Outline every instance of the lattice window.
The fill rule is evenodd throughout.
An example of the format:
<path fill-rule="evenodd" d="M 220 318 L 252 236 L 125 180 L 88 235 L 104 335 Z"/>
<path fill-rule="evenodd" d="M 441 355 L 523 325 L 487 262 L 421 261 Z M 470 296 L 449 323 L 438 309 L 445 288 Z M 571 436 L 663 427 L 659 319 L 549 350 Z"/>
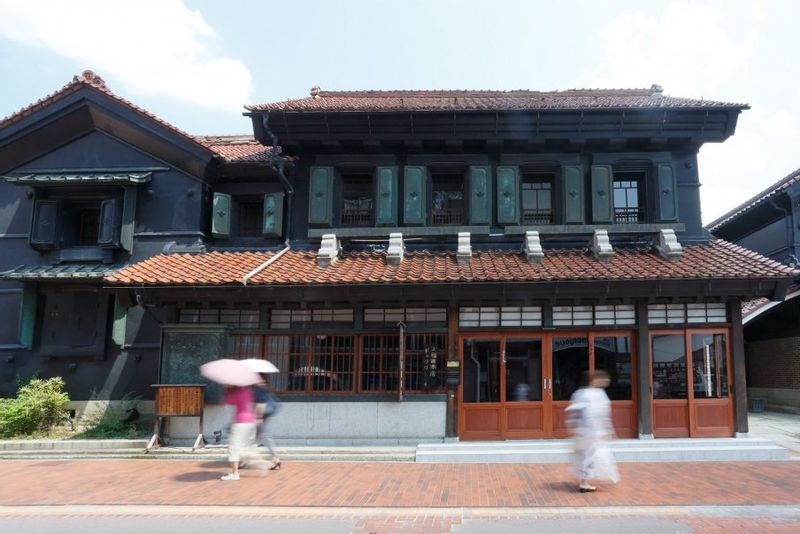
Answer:
<path fill-rule="evenodd" d="M 553 222 L 552 198 L 553 179 L 551 175 L 547 174 L 543 175 L 525 175 L 522 185 L 522 214 L 523 224 L 549 224 Z"/>
<path fill-rule="evenodd" d="M 594 325 L 632 325 L 636 324 L 636 317 L 634 305 L 605 305 L 594 307 L 595 314 Z"/>
<path fill-rule="evenodd" d="M 511 327 L 534 326 L 541 326 L 542 322 L 542 309 L 538 306 L 524 306 L 522 307 L 463 307 L 459 309 L 459 326 L 464 327 L 485 327 L 502 326 Z"/>
<path fill-rule="evenodd" d="M 433 174 L 432 179 L 432 225 L 461 225 L 464 221 L 464 177 L 460 174 Z"/>
<path fill-rule="evenodd" d="M 553 306 L 553 326 L 568 326 L 591 325 L 594 323 L 593 310 L 593 306 Z"/>
<path fill-rule="evenodd" d="M 366 308 L 364 311 L 364 325 L 371 328 L 384 327 L 394 328 L 400 321 L 404 322 L 408 326 L 447 327 L 447 313 L 446 308 Z"/>
<path fill-rule="evenodd" d="M 184 308 L 179 310 L 179 323 L 196 324 L 226 324 L 238 329 L 245 329 L 258 328 L 260 323 L 260 310 L 234 309 L 198 309 Z"/>
<path fill-rule="evenodd" d="M 441 390 L 444 386 L 447 334 L 407 334 L 405 338 L 405 363 L 403 373 L 404 392 L 421 392 Z M 399 388 L 400 376 L 399 356 L 400 352 L 399 334 L 388 335 L 362 335 L 361 367 L 360 390 L 364 392 L 397 392 Z"/>
<path fill-rule="evenodd" d="M 263 200 L 238 200 L 238 237 L 260 237 L 262 233 L 263 205 Z"/>
<path fill-rule="evenodd" d="M 727 310 L 724 303 L 691 303 L 689 304 L 656 304 L 648 306 L 648 320 L 649 324 L 674 324 L 697 323 L 723 323 L 728 321 Z"/>
<path fill-rule="evenodd" d="M 354 314 L 352 309 L 277 309 L 271 311 L 270 320 L 270 327 L 274 329 L 305 328 L 314 327 L 337 326 L 345 326 L 352 325 L 354 321 Z"/>
<path fill-rule="evenodd" d="M 613 183 L 613 192 L 614 222 L 619 223 L 632 223 L 644 221 L 644 213 L 641 204 L 641 184 L 644 178 L 640 175 L 633 174 L 624 176 L 615 175 Z"/>
<path fill-rule="evenodd" d="M 347 227 L 356 227 L 371 226 L 372 220 L 374 202 L 374 193 L 372 175 L 368 174 L 347 174 L 342 176 L 342 198 L 341 225 Z"/>

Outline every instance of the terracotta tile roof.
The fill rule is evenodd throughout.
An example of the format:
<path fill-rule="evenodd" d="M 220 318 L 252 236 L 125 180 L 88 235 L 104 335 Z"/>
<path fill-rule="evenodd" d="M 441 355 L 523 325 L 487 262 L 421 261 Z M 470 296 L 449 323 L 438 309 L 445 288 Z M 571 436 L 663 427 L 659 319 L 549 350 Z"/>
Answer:
<path fill-rule="evenodd" d="M 741 303 L 742 317 L 745 323 L 753 319 L 762 313 L 787 301 L 800 296 L 800 284 L 794 284 L 788 288 L 786 298 L 782 301 L 773 301 L 764 297 L 747 300 Z"/>
<path fill-rule="evenodd" d="M 271 146 L 265 146 L 256 141 L 254 137 L 247 135 L 227 135 L 223 136 L 195 136 L 196 140 L 213 151 L 226 162 L 231 163 L 270 163 L 273 158 L 273 151 Z M 282 153 L 279 146 L 276 153 Z"/>
<path fill-rule="evenodd" d="M 274 252 L 212 252 L 199 254 L 161 254 L 126 267 L 114 274 L 105 278 L 105 282 L 127 285 L 214 285 L 241 284 L 242 278 L 271 257 Z"/>
<path fill-rule="evenodd" d="M 407 251 L 399 267 L 387 264 L 384 252 L 347 252 L 327 268 L 317 266 L 315 251 L 291 250 L 248 281 L 249 285 L 296 285 L 485 282 L 687 279 L 722 278 L 782 278 L 800 276 L 800 272 L 725 241 L 717 240 L 705 245 L 686 246 L 681 262 L 674 263 L 646 249 L 618 249 L 611 265 L 599 262 L 584 249 L 545 250 L 545 261 L 540 266 L 527 262 L 519 252 L 510 250 L 476 251 L 468 264 L 457 264 L 455 252 Z M 109 282 L 126 285 L 209 284 L 233 284 L 241 281 L 242 277 L 268 257 L 265 253 L 214 253 L 191 255 L 158 256 L 133 265 L 105 279 Z"/>
<path fill-rule="evenodd" d="M 790 174 L 778 181 L 720 217 L 710 223 L 706 227 L 709 231 L 713 232 L 771 198 L 779 194 L 796 183 L 800 183 L 800 168 Z"/>
<path fill-rule="evenodd" d="M 623 109 L 638 108 L 718 108 L 749 109 L 748 104 L 730 103 L 700 99 L 680 98 L 664 95 L 660 86 L 654 85 L 647 89 L 576 89 L 544 92 L 525 90 L 504 91 L 476 90 L 336 91 L 323 91 L 315 86 L 308 97 L 283 101 L 245 106 L 249 111 L 286 111 L 290 112 L 309 111 L 430 111 L 525 110 Z"/>
<path fill-rule="evenodd" d="M 199 142 L 192 136 L 146 110 L 115 94 L 106 86 L 105 81 L 91 70 L 85 70 L 79 75 L 74 76 L 72 81 L 59 90 L 43 98 L 0 120 L 0 129 L 10 125 L 83 88 L 89 88 L 102 94 L 112 99 L 142 115 L 160 124 L 176 134 L 185 138 L 189 141 L 200 146 L 206 150 L 211 151 L 209 147 Z"/>

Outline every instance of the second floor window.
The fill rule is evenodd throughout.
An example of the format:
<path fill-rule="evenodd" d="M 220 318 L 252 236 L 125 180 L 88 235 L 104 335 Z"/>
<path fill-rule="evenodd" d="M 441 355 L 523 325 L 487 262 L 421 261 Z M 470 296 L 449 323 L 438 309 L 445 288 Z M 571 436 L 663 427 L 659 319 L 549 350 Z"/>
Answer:
<path fill-rule="evenodd" d="M 238 209 L 239 213 L 238 220 L 238 233 L 239 237 L 257 237 L 261 236 L 262 228 L 263 206 L 263 201 L 249 200 L 242 200 L 238 202 Z"/>
<path fill-rule="evenodd" d="M 83 206 L 79 208 L 76 219 L 77 231 L 77 246 L 96 246 L 98 241 L 99 228 L 100 224 L 100 209 L 99 204 L 95 206 Z"/>
<path fill-rule="evenodd" d="M 459 225 L 463 224 L 464 218 L 464 176 L 461 174 L 435 174 L 432 175 L 432 225 Z"/>
<path fill-rule="evenodd" d="M 341 221 L 341 226 L 370 226 L 372 223 L 373 209 L 373 183 L 371 174 L 342 174 L 342 198 Z"/>
<path fill-rule="evenodd" d="M 522 191 L 522 212 L 523 224 L 529 225 L 536 224 L 551 224 L 553 220 L 552 197 L 553 180 L 552 175 L 533 174 L 523 176 Z"/>
<path fill-rule="evenodd" d="M 614 223 L 631 223 L 642 222 L 644 219 L 644 214 L 642 198 L 642 191 L 643 175 L 632 173 L 623 175 L 619 174 L 615 174 L 613 182 L 613 196 L 614 218 Z"/>

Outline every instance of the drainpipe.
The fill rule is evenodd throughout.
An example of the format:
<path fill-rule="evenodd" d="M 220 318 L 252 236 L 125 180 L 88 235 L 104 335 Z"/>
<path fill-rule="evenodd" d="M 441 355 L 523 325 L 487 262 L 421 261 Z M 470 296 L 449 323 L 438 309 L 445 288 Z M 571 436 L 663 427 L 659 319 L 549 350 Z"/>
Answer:
<path fill-rule="evenodd" d="M 787 257 L 789 260 L 794 253 L 794 227 L 792 219 L 793 219 L 791 211 L 777 205 L 774 198 L 771 197 L 767 199 L 774 209 L 783 212 L 786 230 L 787 248 Z"/>
<path fill-rule="evenodd" d="M 285 168 L 288 158 L 278 155 L 278 138 L 271 130 L 269 126 L 269 113 L 266 112 L 262 114 L 262 125 L 266 134 L 270 137 L 272 146 L 272 154 L 271 158 L 272 166 L 277 172 L 279 177 L 286 192 L 287 198 L 286 238 L 285 245 L 288 249 L 290 245 L 291 223 L 293 214 L 292 212 L 294 189 L 287 177 L 285 173 Z"/>

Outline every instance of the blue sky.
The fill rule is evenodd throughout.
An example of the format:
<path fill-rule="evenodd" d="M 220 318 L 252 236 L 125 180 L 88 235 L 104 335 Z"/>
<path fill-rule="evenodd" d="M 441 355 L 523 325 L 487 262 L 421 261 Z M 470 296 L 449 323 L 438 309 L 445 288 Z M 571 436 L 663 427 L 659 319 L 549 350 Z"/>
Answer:
<path fill-rule="evenodd" d="M 85 68 L 95 69 L 115 92 L 189 132 L 199 134 L 248 133 L 250 123 L 240 115 L 243 104 L 306 96 L 314 84 L 326 89 L 563 89 L 579 87 L 646 87 L 659 82 L 670 95 L 751 103 L 753 109 L 743 113 L 736 136 L 723 144 L 703 147 L 700 162 L 704 216 L 706 223 L 800 166 L 800 122 L 800 64 L 794 26 L 800 15 L 800 3 L 789 1 L 707 1 L 699 2 L 573 1 L 551 2 L 499 0 L 293 1 L 143 0 L 128 2 L 105 0 L 46 1 L 38 0 L 0 0 L 0 118 L 56 90 Z"/>

